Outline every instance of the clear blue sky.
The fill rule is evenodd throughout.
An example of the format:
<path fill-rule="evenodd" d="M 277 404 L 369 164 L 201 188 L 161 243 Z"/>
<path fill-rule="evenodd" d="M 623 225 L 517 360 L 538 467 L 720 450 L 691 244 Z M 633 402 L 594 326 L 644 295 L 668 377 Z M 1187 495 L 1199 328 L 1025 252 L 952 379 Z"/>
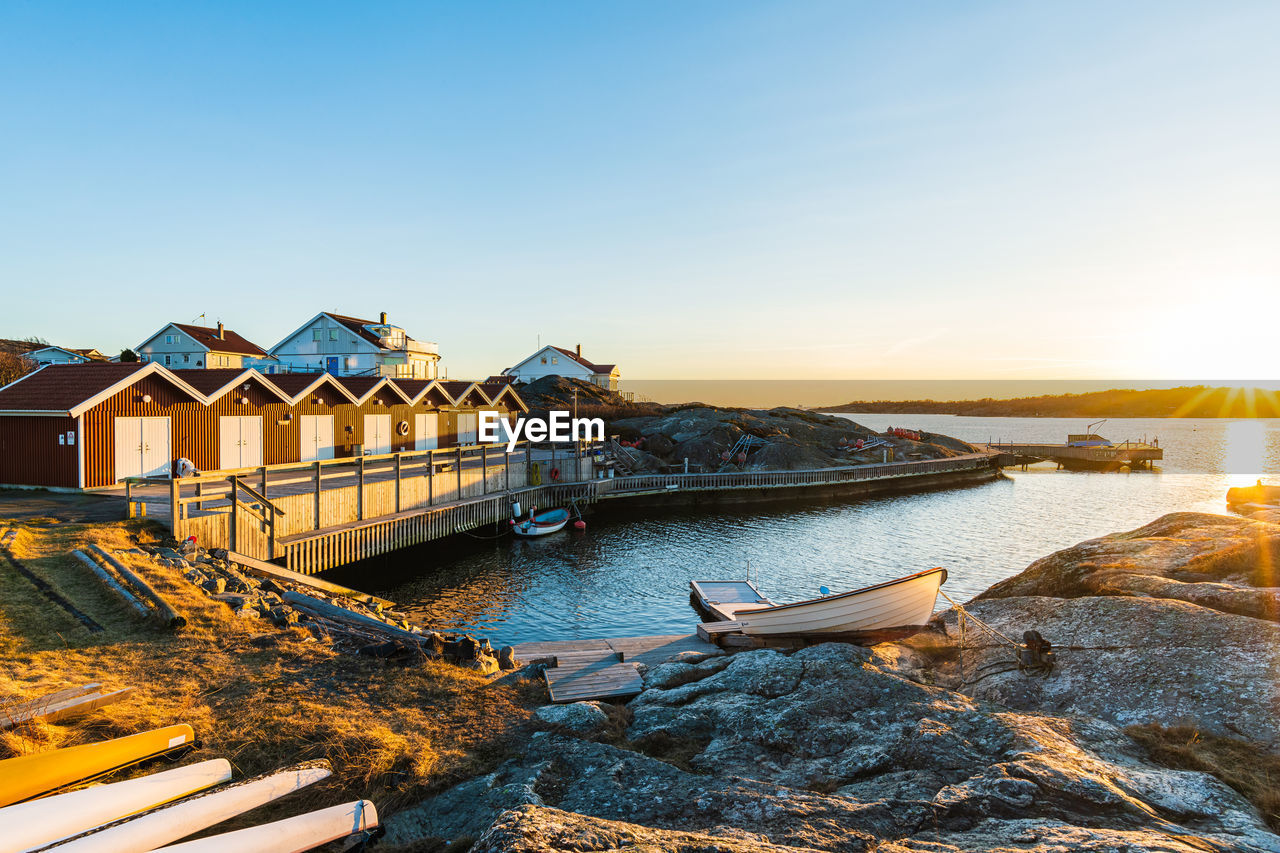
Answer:
<path fill-rule="evenodd" d="M 10 3 L 0 4 L 0 337 L 43 336 L 59 344 L 119 350 L 167 323 L 206 313 L 267 347 L 322 308 L 370 317 L 385 309 L 414 336 L 439 342 L 452 377 L 495 373 L 543 343 L 582 344 L 587 357 L 620 363 L 625 378 L 1130 377 L 1274 378 L 1280 263 L 1280 2 L 889 3 L 821 2 L 230 3 Z"/>

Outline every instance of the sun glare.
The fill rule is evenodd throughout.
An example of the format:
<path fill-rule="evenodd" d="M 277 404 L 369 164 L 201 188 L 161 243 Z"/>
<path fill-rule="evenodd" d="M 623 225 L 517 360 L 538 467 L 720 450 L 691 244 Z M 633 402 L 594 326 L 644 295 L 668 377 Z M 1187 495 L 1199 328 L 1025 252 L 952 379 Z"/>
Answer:
<path fill-rule="evenodd" d="M 1262 476 L 1265 456 L 1266 430 L 1265 424 L 1259 420 L 1238 420 L 1230 423 L 1227 428 L 1225 447 L 1226 470 L 1232 480 L 1232 485 L 1251 485 Z"/>

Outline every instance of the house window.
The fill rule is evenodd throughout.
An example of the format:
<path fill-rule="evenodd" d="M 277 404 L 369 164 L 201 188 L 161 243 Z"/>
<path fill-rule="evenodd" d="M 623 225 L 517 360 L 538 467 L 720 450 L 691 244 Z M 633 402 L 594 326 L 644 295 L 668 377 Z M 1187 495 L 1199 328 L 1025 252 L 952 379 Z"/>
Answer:
<path fill-rule="evenodd" d="M 171 344 L 174 342 L 173 339 L 174 335 L 166 335 L 165 338 L 165 343 L 167 344 Z"/>
<path fill-rule="evenodd" d="M 183 356 L 183 362 L 185 363 L 189 363 L 190 359 L 190 355 L 184 353 Z"/>
<path fill-rule="evenodd" d="M 317 328 L 312 330 L 312 341 L 320 341 L 322 338 L 322 330 Z"/>
<path fill-rule="evenodd" d="M 541 363 L 544 365 L 548 363 L 548 361 L 546 357 L 545 356 L 541 358 Z"/>
<path fill-rule="evenodd" d="M 552 357 L 551 362 L 554 366 L 554 364 L 558 364 L 558 358 L 556 357 Z"/>
<path fill-rule="evenodd" d="M 329 329 L 329 341 L 338 341 L 338 331 L 335 329 Z"/>
<path fill-rule="evenodd" d="M 167 355 L 165 355 L 164 360 L 166 366 L 169 366 L 171 363 L 171 356 Z"/>

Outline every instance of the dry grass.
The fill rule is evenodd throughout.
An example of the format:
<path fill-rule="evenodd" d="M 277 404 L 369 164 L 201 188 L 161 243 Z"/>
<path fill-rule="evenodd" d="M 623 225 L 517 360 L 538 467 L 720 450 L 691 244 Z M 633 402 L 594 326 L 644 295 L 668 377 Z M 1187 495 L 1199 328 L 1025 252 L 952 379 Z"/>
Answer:
<path fill-rule="evenodd" d="M 1208 772 L 1252 802 L 1273 831 L 1280 831 L 1280 756 L 1262 751 L 1255 744 L 1201 732 L 1192 726 L 1166 727 L 1154 723 L 1128 727 L 1126 732 L 1145 747 L 1153 760 L 1170 768 Z"/>
<path fill-rule="evenodd" d="M 229 607 L 207 598 L 175 570 L 135 559 L 132 564 L 189 619 L 186 629 L 172 633 L 136 618 L 69 551 L 93 542 L 115 550 L 155 541 L 161 531 L 143 521 L 82 525 L 26 519 L 12 547 L 13 555 L 107 629 L 95 635 L 44 597 L 0 557 L 0 653 L 9 664 L 0 674 L 0 704 L 95 680 L 110 688 L 135 686 L 140 694 L 79 721 L 52 725 L 30 724 L 0 735 L 0 758 L 115 737 L 177 723 L 190 723 L 203 744 L 187 761 L 226 756 L 240 777 L 266 772 L 299 761 L 326 757 L 335 768 L 332 779 L 253 814 L 252 822 L 360 797 L 372 799 L 384 816 L 458 779 L 493 766 L 509 753 L 512 742 L 526 731 L 531 707 L 546 701 L 538 684 L 500 685 L 466 670 L 439 662 L 403 667 L 334 652 L 301 629 L 281 630 L 265 622 L 236 619 Z"/>

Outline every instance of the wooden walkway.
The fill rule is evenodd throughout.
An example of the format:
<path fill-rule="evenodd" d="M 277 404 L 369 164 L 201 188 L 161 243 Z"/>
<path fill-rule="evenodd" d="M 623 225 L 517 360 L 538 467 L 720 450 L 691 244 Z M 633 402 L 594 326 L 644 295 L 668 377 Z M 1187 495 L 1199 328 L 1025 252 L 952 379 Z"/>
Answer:
<path fill-rule="evenodd" d="M 643 690 L 643 682 L 636 664 L 652 666 L 668 661 L 677 654 L 690 651 L 710 655 L 722 655 L 724 651 L 694 635 L 660 635 L 639 637 L 523 643 L 513 647 L 518 660 L 552 658 L 554 663 L 545 670 L 545 678 L 554 704 L 595 699 L 631 698 Z"/>

